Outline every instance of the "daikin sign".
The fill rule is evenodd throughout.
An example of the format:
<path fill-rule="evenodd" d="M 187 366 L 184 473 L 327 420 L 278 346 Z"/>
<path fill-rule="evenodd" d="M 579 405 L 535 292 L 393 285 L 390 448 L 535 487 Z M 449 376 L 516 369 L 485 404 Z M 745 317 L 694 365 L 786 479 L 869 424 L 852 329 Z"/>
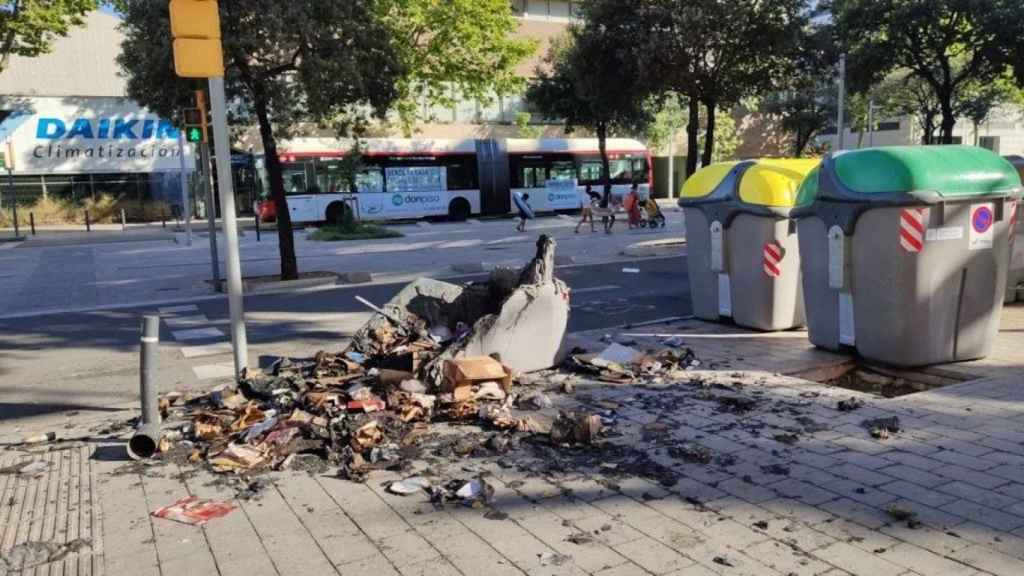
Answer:
<path fill-rule="evenodd" d="M 180 152 L 178 144 L 178 130 L 168 121 L 156 116 L 127 99 L 117 98 L 0 98 L 0 110 L 9 105 L 13 111 L 0 125 L 0 136 L 12 139 L 20 174 L 77 173 L 171 172 L 180 170 Z"/>

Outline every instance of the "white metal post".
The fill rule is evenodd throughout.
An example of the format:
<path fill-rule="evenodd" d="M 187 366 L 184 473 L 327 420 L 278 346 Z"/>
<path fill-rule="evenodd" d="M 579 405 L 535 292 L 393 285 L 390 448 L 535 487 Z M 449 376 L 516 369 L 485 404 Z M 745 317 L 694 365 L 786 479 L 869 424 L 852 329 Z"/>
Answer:
<path fill-rule="evenodd" d="M 218 180 L 224 237 L 226 250 L 226 275 L 235 371 L 240 377 L 248 365 L 247 339 L 243 306 L 242 282 L 236 213 L 226 112 L 226 100 L 223 77 L 210 77 L 209 82 L 215 157 L 219 176 Z"/>
<path fill-rule="evenodd" d="M 674 146 L 677 130 L 674 126 L 670 138 L 668 152 L 669 150 L 668 175 L 668 198 L 670 199 L 674 198 Z"/>
<path fill-rule="evenodd" d="M 180 177 L 182 208 L 186 231 L 187 246 L 192 247 L 191 211 L 186 156 L 187 149 L 184 131 L 179 131 L 178 144 L 179 142 L 180 167 Z"/>
<path fill-rule="evenodd" d="M 845 97 L 846 56 L 844 54 L 840 56 L 839 66 L 838 91 L 837 145 L 835 150 L 839 151 L 844 149 L 844 133 Z"/>

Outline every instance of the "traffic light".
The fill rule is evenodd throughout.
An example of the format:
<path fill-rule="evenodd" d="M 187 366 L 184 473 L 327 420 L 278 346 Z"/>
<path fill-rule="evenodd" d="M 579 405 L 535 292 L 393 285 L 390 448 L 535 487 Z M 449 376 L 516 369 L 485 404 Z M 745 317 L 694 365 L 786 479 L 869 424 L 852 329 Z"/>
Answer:
<path fill-rule="evenodd" d="M 223 53 L 221 40 L 218 4 L 216 0 L 170 0 L 171 29 L 173 38 L 175 69 L 178 76 L 189 78 L 199 78 L 222 77 L 224 73 Z"/>
<path fill-rule="evenodd" d="M 185 117 L 185 140 L 192 142 L 206 142 L 206 116 L 201 108 L 187 108 L 181 111 Z"/>

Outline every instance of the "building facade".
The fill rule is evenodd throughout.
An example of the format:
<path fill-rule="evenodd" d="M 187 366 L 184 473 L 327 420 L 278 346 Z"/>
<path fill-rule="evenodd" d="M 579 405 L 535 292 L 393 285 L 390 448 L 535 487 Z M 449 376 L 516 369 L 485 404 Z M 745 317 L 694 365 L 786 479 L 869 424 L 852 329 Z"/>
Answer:
<path fill-rule="evenodd" d="M 125 80 L 120 76 L 116 59 L 120 51 L 120 35 L 117 16 L 102 12 L 93 12 L 87 18 L 85 26 L 72 30 L 68 36 L 56 40 L 50 53 L 34 58 L 13 57 L 8 68 L 0 76 L 0 143 L 9 143 L 14 153 L 14 195 L 20 204 L 29 204 L 42 197 L 77 201 L 106 196 L 143 203 L 153 201 L 179 202 L 183 151 L 178 142 L 178 130 L 169 122 L 156 116 L 127 97 Z M 195 166 L 186 147 L 184 157 L 187 170 Z M 4 185 L 0 192 L 9 203 L 12 192 Z"/>

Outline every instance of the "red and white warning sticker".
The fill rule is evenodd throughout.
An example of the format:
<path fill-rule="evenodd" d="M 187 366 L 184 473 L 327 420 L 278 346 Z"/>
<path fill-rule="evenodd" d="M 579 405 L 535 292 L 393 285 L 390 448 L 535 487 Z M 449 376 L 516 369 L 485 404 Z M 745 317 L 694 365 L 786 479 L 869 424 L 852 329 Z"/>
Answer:
<path fill-rule="evenodd" d="M 900 228 L 899 232 L 901 245 L 907 252 L 914 253 L 918 253 L 923 250 L 927 229 L 926 223 L 928 212 L 928 208 L 909 208 L 901 210 Z"/>
<path fill-rule="evenodd" d="M 970 215 L 969 250 L 982 250 L 993 248 L 995 219 L 994 204 L 990 203 L 972 205 Z"/>
<path fill-rule="evenodd" d="M 766 275 L 771 278 L 778 278 L 782 275 L 781 264 L 785 254 L 785 249 L 775 241 L 769 241 L 764 244 L 763 249 L 763 270 Z"/>
<path fill-rule="evenodd" d="M 1008 204 L 1008 208 L 1010 212 L 1009 225 L 1009 242 L 1011 246 L 1014 244 L 1016 235 L 1016 230 L 1018 218 L 1018 213 L 1020 204 L 1016 201 L 1010 201 Z"/>

